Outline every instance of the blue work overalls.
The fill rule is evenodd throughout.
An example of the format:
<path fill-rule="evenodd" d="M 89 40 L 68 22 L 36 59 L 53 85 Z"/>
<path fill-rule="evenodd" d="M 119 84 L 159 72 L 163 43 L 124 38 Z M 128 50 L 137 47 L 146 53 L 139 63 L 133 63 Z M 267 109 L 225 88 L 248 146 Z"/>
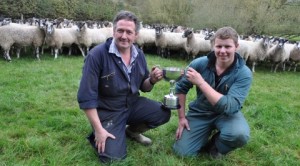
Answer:
<path fill-rule="evenodd" d="M 99 117 L 103 127 L 110 133 L 114 135 L 117 139 L 106 139 L 105 153 L 100 153 L 99 156 L 102 161 L 109 160 L 116 160 L 126 158 L 126 138 L 125 131 L 126 125 L 146 124 L 150 128 L 154 128 L 169 121 L 170 117 L 170 110 L 163 109 L 160 102 L 154 101 L 140 96 L 139 90 L 144 91 L 141 87 L 143 83 L 149 76 L 147 65 L 144 54 L 137 47 L 138 55 L 134 62 L 131 70 L 130 79 L 124 70 L 122 60 L 114 54 L 108 52 L 112 39 L 110 38 L 103 44 L 97 46 L 90 50 L 88 55 L 85 60 L 84 66 L 82 72 L 82 77 L 78 92 L 78 102 L 81 109 L 97 108 Z M 93 134 L 88 137 L 93 145 Z"/>

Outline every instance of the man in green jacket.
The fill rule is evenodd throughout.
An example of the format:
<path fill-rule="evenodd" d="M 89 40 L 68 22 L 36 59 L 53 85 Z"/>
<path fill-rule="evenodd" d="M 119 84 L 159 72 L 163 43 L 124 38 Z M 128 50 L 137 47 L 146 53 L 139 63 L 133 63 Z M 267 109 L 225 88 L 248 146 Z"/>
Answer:
<path fill-rule="evenodd" d="M 176 85 L 176 95 L 178 96 L 181 107 L 178 111 L 179 122 L 176 134 L 176 141 L 173 148 L 176 153 L 182 156 L 194 156 L 198 154 L 202 151 L 208 152 L 214 158 L 219 158 L 231 151 L 244 145 L 248 142 L 250 135 L 250 129 L 248 124 L 241 111 L 244 102 L 249 92 L 252 81 L 252 74 L 242 58 L 236 51 L 239 45 L 237 32 L 232 27 L 223 27 L 217 31 L 211 40 L 213 51 L 207 55 L 193 60 L 187 68 L 183 77 Z M 187 114 L 185 114 L 185 108 L 186 94 L 195 84 L 197 95 L 196 99 L 189 104 L 189 108 Z"/>

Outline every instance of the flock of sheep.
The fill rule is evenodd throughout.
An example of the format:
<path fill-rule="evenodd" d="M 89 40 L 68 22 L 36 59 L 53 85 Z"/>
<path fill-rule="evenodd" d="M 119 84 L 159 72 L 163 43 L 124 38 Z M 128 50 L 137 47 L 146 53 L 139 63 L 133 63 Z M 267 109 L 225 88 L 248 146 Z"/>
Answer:
<path fill-rule="evenodd" d="M 147 28 L 142 28 L 140 31 L 140 37 L 137 41 L 137 44 L 141 47 L 154 45 L 157 49 L 159 55 L 164 56 L 170 56 L 170 51 L 174 50 L 178 52 L 180 50 L 184 52 L 187 57 L 192 56 L 192 58 L 210 52 L 212 49 L 210 39 L 215 32 L 207 29 L 200 30 L 199 32 L 194 32 L 193 29 L 184 29 L 179 32 L 174 32 L 170 29 L 168 30 L 161 26 L 154 26 L 156 27 L 151 29 Z M 255 67 L 258 62 L 266 61 L 270 63 L 272 72 L 276 72 L 280 64 L 282 66 L 282 70 L 285 70 L 285 65 L 289 64 L 289 71 L 293 66 L 296 72 L 297 65 L 300 61 L 300 42 L 292 43 L 285 39 L 281 38 L 266 36 L 262 36 L 256 35 L 245 39 L 239 38 L 239 47 L 237 51 L 251 67 L 252 72 L 255 72 Z"/>
<path fill-rule="evenodd" d="M 4 58 L 9 61 L 11 61 L 10 52 L 11 48 L 15 48 L 18 59 L 20 56 L 20 50 L 27 46 L 32 46 L 34 49 L 34 53 L 37 59 L 39 59 L 39 55 L 40 49 L 43 53 L 44 48 L 47 47 L 51 48 L 51 54 L 54 54 L 54 58 L 57 58 L 59 51 L 64 47 L 69 47 L 69 56 L 71 53 L 71 46 L 76 45 L 81 52 L 82 56 L 84 57 L 91 46 L 104 42 L 107 38 L 112 37 L 113 30 L 111 24 L 107 27 L 96 28 L 94 29 L 89 28 L 86 22 L 78 22 L 77 26 L 66 21 L 64 22 L 56 20 L 51 21 L 43 19 L 35 19 L 34 21 L 23 24 L 17 23 L 13 23 L 9 20 L 3 19 L 0 24 L 0 45 L 4 52 Z"/>
<path fill-rule="evenodd" d="M 69 55 L 72 54 L 72 49 L 75 45 L 81 53 L 84 58 L 90 48 L 96 45 L 104 42 L 107 38 L 112 37 L 113 31 L 111 21 L 104 24 L 91 23 L 86 21 L 72 22 L 66 19 L 60 20 L 56 20 L 34 19 L 30 22 L 24 23 L 14 23 L 8 19 L 0 19 L 0 45 L 3 51 L 4 58 L 8 61 L 11 61 L 10 53 L 15 51 L 18 59 L 20 56 L 20 50 L 29 46 L 34 48 L 34 55 L 40 60 L 40 50 L 42 55 L 45 48 L 50 48 L 52 54 L 56 59 L 62 48 L 69 48 Z M 159 25 L 154 26 L 141 26 L 141 28 L 136 43 L 141 49 L 150 48 L 157 50 L 157 54 L 163 57 L 170 56 L 170 51 L 180 52 L 189 59 L 190 57 L 195 58 L 200 55 L 212 51 L 210 39 L 214 32 L 207 29 L 196 31 L 192 29 L 185 29 L 180 26 L 169 28 Z M 272 65 L 272 71 L 275 73 L 280 63 L 285 71 L 285 63 L 291 64 L 289 70 L 293 64 L 295 72 L 300 59 L 300 43 L 298 42 L 292 44 L 283 38 L 279 38 L 266 36 L 256 36 L 245 39 L 239 39 L 239 45 L 238 52 L 251 67 L 252 71 L 255 72 L 255 65 L 261 61 L 269 61 Z"/>

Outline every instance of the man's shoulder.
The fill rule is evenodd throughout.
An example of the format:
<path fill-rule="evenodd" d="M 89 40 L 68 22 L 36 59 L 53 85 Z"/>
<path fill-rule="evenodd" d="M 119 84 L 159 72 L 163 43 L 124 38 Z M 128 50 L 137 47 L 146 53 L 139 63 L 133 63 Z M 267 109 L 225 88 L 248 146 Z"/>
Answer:
<path fill-rule="evenodd" d="M 102 54 L 105 53 L 105 54 L 108 53 L 108 50 L 106 46 L 106 43 L 103 43 L 99 44 L 94 47 L 90 50 L 89 49 L 89 54 L 94 55 Z"/>
<path fill-rule="evenodd" d="M 205 65 L 206 66 L 208 64 L 209 60 L 207 56 L 203 56 L 199 57 L 195 59 L 191 62 L 191 65 L 200 66 L 204 66 Z"/>

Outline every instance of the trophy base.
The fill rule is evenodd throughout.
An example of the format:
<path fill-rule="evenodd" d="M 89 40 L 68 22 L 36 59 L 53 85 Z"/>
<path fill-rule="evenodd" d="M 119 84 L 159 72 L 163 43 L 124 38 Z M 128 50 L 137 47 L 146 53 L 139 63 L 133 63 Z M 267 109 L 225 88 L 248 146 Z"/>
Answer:
<path fill-rule="evenodd" d="M 181 108 L 181 106 L 180 105 L 174 106 L 170 106 L 162 104 L 161 108 L 162 107 L 164 109 L 176 110 Z"/>
<path fill-rule="evenodd" d="M 178 97 L 171 94 L 167 95 L 165 95 L 164 99 L 163 104 L 165 108 L 174 109 L 178 109 L 180 108 L 179 101 Z"/>

